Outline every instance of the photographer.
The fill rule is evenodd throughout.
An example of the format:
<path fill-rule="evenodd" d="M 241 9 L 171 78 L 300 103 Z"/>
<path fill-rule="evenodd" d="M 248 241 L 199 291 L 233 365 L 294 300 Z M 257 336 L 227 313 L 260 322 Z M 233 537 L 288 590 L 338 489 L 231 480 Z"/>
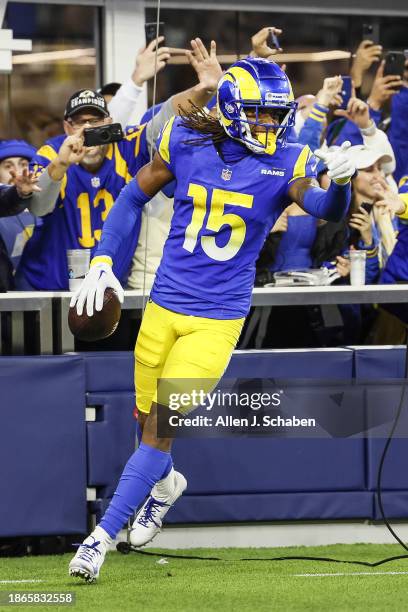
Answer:
<path fill-rule="evenodd" d="M 84 146 L 84 130 L 92 127 L 109 126 L 112 120 L 103 97 L 91 90 L 82 90 L 72 95 L 66 107 L 64 118 L 64 128 L 66 135 L 53 139 L 40 148 L 33 160 L 33 168 L 38 176 L 42 192 L 32 198 L 31 208 L 35 214 L 43 217 L 42 227 L 37 226 L 23 254 L 17 274 L 20 289 L 55 290 L 68 290 L 67 250 L 85 248 L 95 250 L 101 234 L 103 223 L 121 190 L 149 160 L 149 146 L 155 143 L 159 131 L 169 117 L 178 112 L 179 106 L 188 109 L 191 103 L 203 107 L 211 97 L 222 73 L 216 57 L 214 42 L 209 54 L 199 38 L 192 42 L 193 51 L 189 53 L 190 62 L 198 76 L 198 85 L 174 96 L 164 103 L 155 119 L 153 131 L 152 121 L 141 127 L 130 129 L 124 139 L 118 142 L 89 147 Z M 138 236 L 136 231 L 122 247 L 114 268 L 116 276 L 125 284 Z"/>

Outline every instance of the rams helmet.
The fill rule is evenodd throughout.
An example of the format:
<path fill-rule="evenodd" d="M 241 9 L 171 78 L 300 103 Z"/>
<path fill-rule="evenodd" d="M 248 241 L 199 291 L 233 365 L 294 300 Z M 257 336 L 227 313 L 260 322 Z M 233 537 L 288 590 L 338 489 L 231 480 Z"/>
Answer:
<path fill-rule="evenodd" d="M 294 126 L 297 104 L 294 100 L 291 84 L 287 76 L 276 63 L 261 58 L 248 58 L 237 62 L 226 71 L 220 81 L 217 90 L 218 118 L 228 136 L 241 142 L 249 148 L 253 153 L 275 153 L 277 141 L 286 142 L 287 128 Z M 262 127 L 252 135 L 250 125 Z"/>

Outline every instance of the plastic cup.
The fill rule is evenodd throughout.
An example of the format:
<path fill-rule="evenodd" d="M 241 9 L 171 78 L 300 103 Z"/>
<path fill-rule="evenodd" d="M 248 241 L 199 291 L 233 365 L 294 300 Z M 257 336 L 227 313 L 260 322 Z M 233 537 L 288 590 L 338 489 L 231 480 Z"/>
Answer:
<path fill-rule="evenodd" d="M 69 291 L 76 291 L 81 284 L 83 279 L 89 270 L 90 262 L 90 249 L 73 249 L 67 251 L 68 276 L 69 282 Z"/>
<path fill-rule="evenodd" d="M 349 254 L 350 260 L 350 282 L 352 286 L 358 286 L 365 285 L 366 256 L 366 251 L 362 250 L 350 250 Z"/>

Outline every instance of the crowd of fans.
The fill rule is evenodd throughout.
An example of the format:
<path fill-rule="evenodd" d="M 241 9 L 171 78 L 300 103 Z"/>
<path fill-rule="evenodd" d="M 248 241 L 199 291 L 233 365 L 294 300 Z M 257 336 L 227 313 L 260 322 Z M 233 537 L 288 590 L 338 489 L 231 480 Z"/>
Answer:
<path fill-rule="evenodd" d="M 159 131 L 169 117 L 190 105 L 212 107 L 216 66 L 208 66 L 208 60 L 196 39 L 188 56 L 197 76 L 196 86 L 171 98 L 154 109 L 150 109 L 140 120 L 141 127 L 128 125 L 144 83 L 153 77 L 155 70 L 162 70 L 170 56 L 170 48 L 159 46 L 157 61 L 155 40 L 138 54 L 134 71 L 127 82 L 106 84 L 99 91 L 83 90 L 74 93 L 68 101 L 61 123 L 61 134 L 48 140 L 36 151 L 29 143 L 19 140 L 0 140 L 0 290 L 68 290 L 66 251 L 73 248 L 94 248 L 100 237 L 104 221 L 121 189 L 147 161 Z M 348 77 L 352 79 L 352 96 L 344 102 L 344 79 L 338 75 L 327 75 L 319 91 L 299 96 L 295 125 L 289 138 L 309 146 L 317 154 L 332 150 L 348 139 L 358 172 L 352 180 L 352 204 L 347 218 L 337 223 L 316 220 L 293 203 L 284 211 L 267 238 L 257 263 L 256 286 L 273 283 L 275 273 L 315 269 L 324 266 L 333 271 L 334 283 L 348 283 L 350 276 L 349 250 L 357 249 L 366 251 L 366 284 L 408 282 L 408 58 L 403 75 L 384 74 L 384 51 L 380 45 L 364 39 L 353 56 Z M 379 309 L 374 306 L 337 306 L 252 309 L 241 338 L 241 348 L 321 346 L 365 342 L 398 342 L 408 321 L 404 308 Z M 151 287 L 171 221 L 174 185 L 168 185 L 165 192 L 157 195 L 142 216 L 140 231 L 124 244 L 115 266 L 115 273 L 126 287 L 148 291 Z M 113 121 L 122 125 L 126 135 L 121 142 L 87 149 L 83 144 L 83 128 L 105 125 Z M 269 27 L 265 27 L 252 38 L 252 54 L 279 62 L 279 54 L 268 46 Z M 318 168 L 318 181 L 326 189 L 330 180 L 322 163 Z M 376 68 L 368 99 L 363 98 L 365 80 Z"/>

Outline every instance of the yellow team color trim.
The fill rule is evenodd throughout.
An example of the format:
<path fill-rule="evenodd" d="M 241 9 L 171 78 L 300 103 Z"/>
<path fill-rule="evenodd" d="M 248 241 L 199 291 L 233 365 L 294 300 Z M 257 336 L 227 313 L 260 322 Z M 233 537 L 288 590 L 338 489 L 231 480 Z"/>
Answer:
<path fill-rule="evenodd" d="M 113 156 L 113 145 L 111 142 L 108 146 L 106 154 L 106 158 L 110 160 L 112 160 Z"/>
<path fill-rule="evenodd" d="M 37 154 L 46 158 L 50 161 L 52 161 L 57 158 L 58 155 L 56 151 L 49 145 L 43 145 L 37 152 Z"/>
<path fill-rule="evenodd" d="M 403 219 L 408 219 L 408 193 L 399 193 L 398 195 L 400 199 L 404 202 L 405 206 L 405 210 L 400 214 L 396 215 L 400 218 Z"/>
<path fill-rule="evenodd" d="M 162 158 L 166 163 L 170 164 L 170 156 L 169 145 L 171 132 L 175 117 L 174 115 L 166 124 L 163 130 L 162 136 L 159 148 L 159 153 Z"/>
<path fill-rule="evenodd" d="M 230 74 L 239 82 L 239 86 L 243 100 L 252 100 L 257 102 L 261 100 L 261 95 L 259 87 L 256 81 L 252 75 L 246 70 L 240 67 L 231 67 L 227 72 L 226 77 Z"/>
<path fill-rule="evenodd" d="M 122 156 L 117 143 L 115 142 L 114 147 L 115 169 L 116 173 L 128 183 L 132 178 L 128 171 L 128 167 L 126 162 Z"/>
<path fill-rule="evenodd" d="M 312 111 L 309 116 L 316 121 L 321 123 L 324 122 L 324 117 L 319 116 L 317 115 Z"/>
<path fill-rule="evenodd" d="M 135 140 L 135 158 L 138 154 L 140 149 L 140 142 L 141 136 L 147 124 L 145 124 L 139 128 L 136 131 L 130 132 L 129 131 L 125 138 L 129 141 Z"/>
<path fill-rule="evenodd" d="M 318 115 L 319 115 L 324 118 L 325 117 L 327 113 L 324 112 L 317 108 L 318 107 L 313 106 L 311 112 L 311 114 L 314 113 Z"/>
<path fill-rule="evenodd" d="M 378 249 L 376 246 L 374 249 L 368 250 L 366 251 L 368 259 L 369 258 L 374 258 L 376 255 L 377 257 Z"/>
<path fill-rule="evenodd" d="M 113 265 L 113 261 L 112 261 L 111 257 L 107 256 L 97 256 L 93 258 L 90 264 L 90 268 L 91 267 L 99 263 L 105 263 L 111 266 Z"/>
<path fill-rule="evenodd" d="M 294 101 L 294 98 L 293 89 L 290 81 L 288 81 L 288 83 L 290 91 L 289 97 L 289 101 Z"/>
<path fill-rule="evenodd" d="M 399 180 L 398 187 L 401 188 L 408 180 L 408 175 L 404 175 L 406 176 L 401 177 L 400 182 Z"/>
<path fill-rule="evenodd" d="M 67 174 L 65 173 L 62 179 L 60 191 L 60 195 L 61 199 L 65 199 L 67 182 Z"/>
<path fill-rule="evenodd" d="M 289 183 L 300 178 L 304 178 L 306 174 L 306 165 L 309 158 L 311 154 L 311 151 L 308 145 L 305 145 L 300 154 L 295 164 L 292 178 L 289 181 Z"/>

